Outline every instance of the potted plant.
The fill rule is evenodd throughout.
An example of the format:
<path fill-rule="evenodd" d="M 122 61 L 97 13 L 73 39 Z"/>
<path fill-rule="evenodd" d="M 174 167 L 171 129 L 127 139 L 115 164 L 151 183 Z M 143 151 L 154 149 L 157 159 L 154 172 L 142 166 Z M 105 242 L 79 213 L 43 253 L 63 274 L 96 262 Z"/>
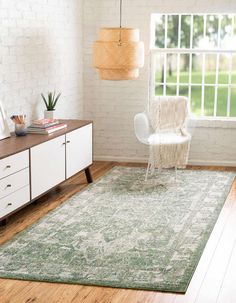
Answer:
<path fill-rule="evenodd" d="M 56 96 L 56 93 L 48 92 L 47 96 L 47 100 L 46 98 L 42 93 L 41 96 L 45 104 L 46 108 L 46 110 L 44 112 L 44 118 L 47 119 L 51 119 L 55 118 L 55 108 L 59 98 L 61 95 L 61 93 L 58 93 Z"/>

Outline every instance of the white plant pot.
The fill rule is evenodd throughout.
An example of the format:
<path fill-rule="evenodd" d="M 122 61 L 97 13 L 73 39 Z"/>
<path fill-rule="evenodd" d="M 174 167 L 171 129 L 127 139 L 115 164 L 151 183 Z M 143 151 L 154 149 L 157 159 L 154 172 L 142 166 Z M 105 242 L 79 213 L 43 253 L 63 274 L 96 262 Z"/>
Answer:
<path fill-rule="evenodd" d="M 55 119 L 56 110 L 52 110 L 48 111 L 50 110 L 45 110 L 44 113 L 44 118 L 47 119 Z"/>

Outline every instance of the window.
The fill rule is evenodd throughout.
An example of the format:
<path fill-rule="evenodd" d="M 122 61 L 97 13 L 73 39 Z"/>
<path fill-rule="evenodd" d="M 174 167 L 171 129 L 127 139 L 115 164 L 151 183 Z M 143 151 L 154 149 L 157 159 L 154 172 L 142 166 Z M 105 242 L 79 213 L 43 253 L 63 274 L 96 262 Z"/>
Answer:
<path fill-rule="evenodd" d="M 182 14 L 178 15 L 174 14 L 156 14 L 152 16 L 152 36 L 151 59 L 152 75 L 151 79 L 152 87 L 152 95 L 183 95 L 189 98 L 191 112 L 198 116 L 223 117 L 236 117 L 236 15 L 228 14 L 204 14 L 192 15 Z"/>

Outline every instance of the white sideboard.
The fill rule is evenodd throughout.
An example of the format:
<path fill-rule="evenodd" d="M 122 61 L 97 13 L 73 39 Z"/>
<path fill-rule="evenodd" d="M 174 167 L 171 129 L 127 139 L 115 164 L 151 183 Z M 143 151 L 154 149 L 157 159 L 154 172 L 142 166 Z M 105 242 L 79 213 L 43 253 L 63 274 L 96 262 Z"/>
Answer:
<path fill-rule="evenodd" d="M 13 137 L 0 141 L 0 223 L 5 225 L 8 216 L 36 199 L 51 189 L 80 171 L 85 170 L 87 181 L 92 183 L 92 178 L 88 167 L 92 164 L 92 121 L 70 120 L 62 120 L 68 125 L 67 128 L 50 135 L 34 135 L 30 134 L 24 137 Z"/>

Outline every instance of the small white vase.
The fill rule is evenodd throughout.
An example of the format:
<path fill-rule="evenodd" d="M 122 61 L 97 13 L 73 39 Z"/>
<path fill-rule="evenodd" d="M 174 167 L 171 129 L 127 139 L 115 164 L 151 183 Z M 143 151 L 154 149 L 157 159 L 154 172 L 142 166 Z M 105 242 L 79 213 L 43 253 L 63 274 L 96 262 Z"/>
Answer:
<path fill-rule="evenodd" d="M 55 115 L 56 111 L 54 110 L 45 110 L 44 113 L 44 118 L 47 119 L 55 119 Z"/>

